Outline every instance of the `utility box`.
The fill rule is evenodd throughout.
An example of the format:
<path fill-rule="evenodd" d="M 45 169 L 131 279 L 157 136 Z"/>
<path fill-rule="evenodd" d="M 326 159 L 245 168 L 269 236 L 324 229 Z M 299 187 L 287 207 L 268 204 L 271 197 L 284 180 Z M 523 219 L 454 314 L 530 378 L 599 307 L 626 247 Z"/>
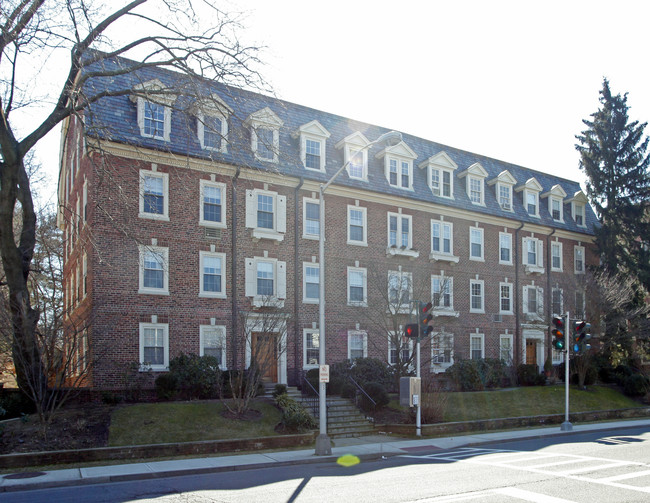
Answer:
<path fill-rule="evenodd" d="M 400 405 L 403 406 L 412 407 L 416 406 L 420 403 L 421 387 L 421 378 L 415 377 L 400 377 Z"/>

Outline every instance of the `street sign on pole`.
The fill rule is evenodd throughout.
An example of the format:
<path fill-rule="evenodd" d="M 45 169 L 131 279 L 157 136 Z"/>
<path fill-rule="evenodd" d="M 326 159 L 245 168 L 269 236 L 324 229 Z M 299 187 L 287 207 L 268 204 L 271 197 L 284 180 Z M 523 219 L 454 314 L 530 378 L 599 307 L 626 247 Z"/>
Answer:
<path fill-rule="evenodd" d="M 325 364 L 327 365 L 319 365 L 319 382 L 325 383 L 329 383 L 329 365 Z"/>

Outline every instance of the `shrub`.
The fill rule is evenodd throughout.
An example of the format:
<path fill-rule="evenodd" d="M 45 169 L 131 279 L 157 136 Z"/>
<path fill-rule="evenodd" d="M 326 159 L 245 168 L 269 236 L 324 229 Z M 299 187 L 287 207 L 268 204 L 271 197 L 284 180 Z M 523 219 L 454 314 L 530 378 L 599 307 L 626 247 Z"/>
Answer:
<path fill-rule="evenodd" d="M 314 396 L 318 393 L 319 387 L 319 369 L 309 369 L 305 375 L 306 380 L 312 385 L 310 387 L 307 383 L 302 383 L 303 390 L 307 396 Z"/>
<path fill-rule="evenodd" d="M 381 384 L 385 387 L 390 386 L 393 380 L 393 368 L 384 361 L 376 358 L 358 358 L 352 361 L 350 372 L 352 377 L 357 381 L 359 385 L 365 388 L 365 385 L 372 382 Z"/>
<path fill-rule="evenodd" d="M 626 395 L 634 397 L 638 396 L 642 396 L 646 394 L 650 389 L 650 381 L 647 377 L 641 374 L 637 373 L 636 374 L 630 375 L 625 378 L 623 386 L 623 390 Z"/>
<path fill-rule="evenodd" d="M 248 385 L 248 380 L 249 376 L 248 371 L 234 370 L 229 370 L 220 372 L 219 396 L 222 398 L 233 398 L 233 393 L 232 386 L 241 389 L 246 389 Z M 264 386 L 261 381 L 257 383 L 257 387 L 253 396 L 261 395 L 264 391 Z"/>
<path fill-rule="evenodd" d="M 520 385 L 525 386 L 534 386 L 546 384 L 545 383 L 546 380 L 544 375 L 538 372 L 537 365 L 531 364 L 520 364 L 517 368 L 517 374 Z"/>
<path fill-rule="evenodd" d="M 459 360 L 447 369 L 446 374 L 448 374 L 455 384 L 456 388 L 460 391 L 480 391 L 484 389 L 484 385 L 479 372 L 477 360 L 473 360 Z"/>
<path fill-rule="evenodd" d="M 502 386 L 502 384 L 507 378 L 506 367 L 502 359 L 485 358 L 485 359 L 476 360 L 477 362 L 477 369 L 484 388 L 494 388 Z"/>
<path fill-rule="evenodd" d="M 155 380 L 155 387 L 157 396 L 161 400 L 172 400 L 176 395 L 178 391 L 178 380 L 175 374 L 168 372 L 169 373 L 160 374 Z"/>
<path fill-rule="evenodd" d="M 276 384 L 274 388 L 272 395 L 275 399 L 276 398 L 281 395 L 286 394 L 287 394 L 287 386 L 284 384 Z"/>
<path fill-rule="evenodd" d="M 364 389 L 368 396 L 363 393 L 361 395 L 361 401 L 360 405 L 361 409 L 367 412 L 374 410 L 378 410 L 386 406 L 390 401 L 387 390 L 383 384 L 376 382 L 369 382 L 364 387 Z M 376 403 L 373 405 L 372 401 L 367 398 L 369 397 Z"/>
<path fill-rule="evenodd" d="M 351 383 L 349 382 L 343 384 L 341 388 L 340 395 L 343 398 L 351 399 L 355 397 L 357 388 Z"/>
<path fill-rule="evenodd" d="M 123 397 L 113 392 L 107 391 L 102 391 L 101 394 L 101 398 L 103 403 L 109 405 L 116 405 L 120 403 L 123 399 Z"/>
<path fill-rule="evenodd" d="M 5 391 L 0 400 L 0 408 L 4 409 L 5 411 L 3 419 L 7 419 L 14 418 L 33 413 L 35 409 L 33 402 L 24 394 L 20 391 Z"/>
<path fill-rule="evenodd" d="M 432 424 L 444 421 L 444 415 L 447 407 L 448 397 L 448 393 L 444 392 L 442 384 L 434 379 L 422 380 L 421 420 L 423 424 Z"/>
<path fill-rule="evenodd" d="M 282 411 L 282 422 L 285 428 L 290 431 L 300 432 L 317 428 L 316 427 L 316 423 L 314 419 L 303 406 L 291 398 L 286 394 L 279 394 L 276 398 L 276 403 Z"/>
<path fill-rule="evenodd" d="M 614 369 L 615 375 L 615 382 L 621 386 L 625 386 L 625 382 L 627 381 L 627 378 L 635 374 L 635 369 L 627 365 L 619 365 Z"/>
<path fill-rule="evenodd" d="M 195 354 L 187 355 L 183 353 L 169 361 L 169 373 L 175 376 L 179 392 L 186 398 L 191 399 L 195 398 L 200 399 L 217 398 L 219 389 L 220 377 L 218 361 L 216 357 L 207 355 L 201 356 Z"/>

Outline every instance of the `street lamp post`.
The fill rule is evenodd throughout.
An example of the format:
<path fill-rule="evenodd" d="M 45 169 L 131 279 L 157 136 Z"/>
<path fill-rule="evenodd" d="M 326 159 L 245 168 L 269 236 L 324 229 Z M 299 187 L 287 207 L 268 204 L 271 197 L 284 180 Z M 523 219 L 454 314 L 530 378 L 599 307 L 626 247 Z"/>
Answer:
<path fill-rule="evenodd" d="M 319 215 L 319 365 L 325 365 L 326 358 L 325 347 L 325 220 L 324 193 L 330 185 L 352 161 L 351 156 L 325 184 L 320 184 Z M 326 382 L 319 382 L 319 434 L 316 440 L 315 455 L 331 455 L 331 444 L 327 432 L 326 391 Z M 399 143 L 402 139 L 401 132 L 391 131 L 383 134 L 378 138 L 364 147 L 366 150 L 376 144 L 384 142 L 393 145 Z"/>

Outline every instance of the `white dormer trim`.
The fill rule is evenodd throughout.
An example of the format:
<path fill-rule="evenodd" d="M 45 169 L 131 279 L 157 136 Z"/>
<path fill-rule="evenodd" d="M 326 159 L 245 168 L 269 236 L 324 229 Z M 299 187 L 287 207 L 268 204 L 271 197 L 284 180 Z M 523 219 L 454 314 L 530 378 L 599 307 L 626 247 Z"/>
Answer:
<path fill-rule="evenodd" d="M 476 205 L 485 206 L 485 192 L 484 183 L 485 179 L 488 175 L 487 171 L 482 166 L 479 162 L 476 162 L 463 171 L 458 174 L 458 179 L 467 177 L 466 184 L 466 192 L 471 203 Z"/>
<path fill-rule="evenodd" d="M 540 217 L 539 208 L 540 204 L 539 197 L 542 187 L 534 177 L 530 177 L 523 185 L 515 188 L 515 192 L 523 192 L 522 201 L 524 209 L 530 216 L 538 218 Z M 534 206 L 532 213 L 530 212 L 529 203 Z"/>
<path fill-rule="evenodd" d="M 571 215 L 574 221 L 580 227 L 586 227 L 586 207 L 588 203 L 588 199 L 582 190 L 578 190 L 567 202 L 571 203 Z M 576 218 L 577 215 L 580 215 L 582 219 L 582 224 Z M 581 214 L 578 212 L 581 211 Z"/>
<path fill-rule="evenodd" d="M 338 142 L 335 146 L 338 149 L 344 148 L 344 164 L 348 165 L 346 169 L 350 178 L 360 180 L 367 181 L 368 177 L 368 161 L 367 154 L 368 146 L 371 142 L 361 132 L 356 131 Z M 352 153 L 358 153 L 360 157 L 361 173 L 357 173 L 351 172 L 350 160 L 352 159 Z"/>
<path fill-rule="evenodd" d="M 455 198 L 453 195 L 454 191 L 453 189 L 454 171 L 459 167 L 446 152 L 442 151 L 421 162 L 418 166 L 421 169 L 427 169 L 427 184 L 434 195 L 451 199 Z M 445 178 L 448 178 L 449 186 L 445 191 Z"/>
<path fill-rule="evenodd" d="M 193 105 L 191 112 L 197 119 L 197 135 L 202 149 L 216 150 L 222 152 L 227 152 L 228 120 L 233 111 L 217 94 L 212 94 L 208 97 L 200 99 Z M 219 133 L 220 137 L 219 148 L 207 145 L 205 141 L 205 116 L 219 118 L 221 122 L 221 127 Z"/>
<path fill-rule="evenodd" d="M 385 175 L 389 185 L 400 188 L 409 190 L 413 190 L 413 160 L 417 159 L 417 155 L 403 140 L 399 143 L 393 146 L 388 146 L 376 154 L 375 158 L 379 159 L 383 158 Z M 404 179 L 404 169 L 407 169 L 407 180 Z M 391 173 L 391 164 L 394 165 L 395 171 Z M 394 179 L 390 176 L 394 173 Z"/>
<path fill-rule="evenodd" d="M 498 203 L 502 210 L 506 211 L 513 212 L 513 188 L 517 181 L 514 177 L 508 170 L 501 171 L 498 176 L 488 181 L 487 184 L 491 186 L 496 185 L 495 190 L 495 196 Z"/>
<path fill-rule="evenodd" d="M 541 195 L 542 198 L 547 198 L 548 211 L 554 221 L 560 222 L 564 223 L 564 200 L 567 196 L 567 195 L 563 188 L 559 184 L 555 184 L 550 190 L 546 192 Z M 554 202 L 557 207 L 559 213 L 556 218 L 553 210 Z"/>
<path fill-rule="evenodd" d="M 137 123 L 142 137 L 151 138 L 168 142 L 170 141 L 171 124 L 171 108 L 177 97 L 170 87 L 165 86 L 159 79 L 154 79 L 137 85 L 133 87 L 134 94 L 130 95 L 130 100 L 136 104 L 137 110 Z M 164 107 L 163 132 L 162 136 L 152 133 L 147 132 L 145 115 L 146 110 L 145 107 L 146 103 L 152 103 Z"/>
<path fill-rule="evenodd" d="M 306 158 L 307 152 L 307 140 L 311 140 L 320 144 L 320 159 L 318 171 L 325 172 L 326 158 L 326 141 L 332 134 L 316 120 L 313 120 L 300 126 L 297 130 L 292 133 L 292 138 L 299 138 L 300 144 L 300 154 L 302 163 L 305 169 L 315 170 L 315 169 L 307 166 Z"/>
<path fill-rule="evenodd" d="M 251 147 L 256 159 L 261 161 L 278 163 L 279 159 L 279 129 L 283 126 L 283 122 L 268 106 L 249 115 L 244 122 L 244 125 L 251 128 Z M 260 156 L 258 152 L 258 128 L 271 130 L 273 134 L 273 145 L 268 147 L 272 150 L 272 158 Z"/>

